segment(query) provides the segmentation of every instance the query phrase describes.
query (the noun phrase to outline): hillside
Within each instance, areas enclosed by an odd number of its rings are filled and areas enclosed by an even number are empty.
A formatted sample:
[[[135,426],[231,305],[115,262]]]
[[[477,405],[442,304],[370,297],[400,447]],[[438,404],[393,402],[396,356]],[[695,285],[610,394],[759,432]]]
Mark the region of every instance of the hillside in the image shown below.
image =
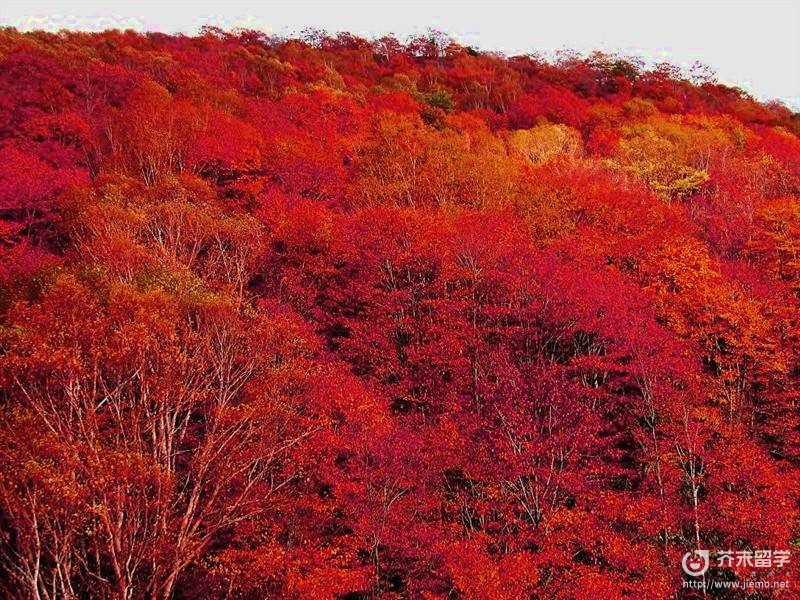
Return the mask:
[[[0,48],[0,584],[10,598],[582,599],[702,597],[680,567],[683,555],[696,549],[793,551],[800,538],[800,116],[779,105],[764,104],[703,74],[690,77],[667,64],[648,69],[636,59],[601,54],[505,57],[462,47],[438,33],[404,41],[311,33],[293,40],[207,28],[197,37],[121,32],[52,34],[1,29]],[[796,581],[798,562],[720,566],[714,561],[706,578]],[[752,590],[735,597],[768,597]]]

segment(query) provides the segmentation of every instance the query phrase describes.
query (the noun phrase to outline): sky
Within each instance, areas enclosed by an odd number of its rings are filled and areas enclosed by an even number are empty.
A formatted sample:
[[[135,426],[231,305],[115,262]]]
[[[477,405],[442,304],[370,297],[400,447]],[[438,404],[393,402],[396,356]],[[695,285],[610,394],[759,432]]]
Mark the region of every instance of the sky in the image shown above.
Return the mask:
[[[687,68],[697,60],[709,66],[721,82],[740,87],[761,100],[779,100],[800,112],[800,0],[560,0],[409,1],[393,2],[344,0],[328,1],[295,0],[291,2],[234,0],[152,1],[91,0],[51,1],[45,0],[7,1],[0,17],[0,25],[24,29],[64,29],[99,30],[113,28],[193,34],[204,24],[228,28],[243,27],[286,36],[312,27],[332,32],[345,31],[368,38],[393,33],[400,38],[435,27],[463,44],[486,50],[514,54],[572,49],[581,52],[600,50],[641,57],[649,64],[665,61]]]

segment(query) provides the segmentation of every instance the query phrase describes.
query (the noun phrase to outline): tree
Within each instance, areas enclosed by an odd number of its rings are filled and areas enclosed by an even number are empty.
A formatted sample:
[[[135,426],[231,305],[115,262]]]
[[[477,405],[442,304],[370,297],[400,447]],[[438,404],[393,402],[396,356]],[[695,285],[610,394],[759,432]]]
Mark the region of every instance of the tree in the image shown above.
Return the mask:
[[[319,427],[286,390],[280,374],[304,348],[261,343],[282,338],[282,323],[240,314],[231,306],[212,298],[185,308],[157,292],[141,293],[124,284],[112,284],[94,292],[73,278],[61,278],[36,305],[21,303],[12,308],[4,341],[3,383],[16,406],[3,420],[4,453],[3,506],[12,536],[3,540],[2,555],[12,581],[35,597],[74,596],[87,589],[104,589],[124,599],[143,593],[169,599],[186,567],[196,561],[222,531],[257,516],[296,477],[286,456]],[[46,456],[41,454],[40,435],[55,442]],[[66,477],[59,475],[59,465],[71,465]],[[41,474],[36,479],[26,476],[30,467]]]

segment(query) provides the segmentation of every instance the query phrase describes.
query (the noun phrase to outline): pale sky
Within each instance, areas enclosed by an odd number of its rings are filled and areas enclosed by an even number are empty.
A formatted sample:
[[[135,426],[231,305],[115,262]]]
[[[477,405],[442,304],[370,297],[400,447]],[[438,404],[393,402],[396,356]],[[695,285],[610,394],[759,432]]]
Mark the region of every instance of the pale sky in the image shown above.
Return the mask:
[[[800,0],[601,0],[433,1],[407,0],[403,2],[340,0],[336,1],[200,0],[188,1],[50,0],[7,1],[0,17],[0,24],[25,29],[57,30],[61,28],[92,30],[115,28],[195,34],[202,25],[216,25],[225,28],[244,27],[276,34],[292,34],[309,27],[335,31],[347,31],[367,38],[393,33],[399,37],[424,32],[429,26],[446,32],[462,44],[512,54],[553,51],[566,48],[586,52],[597,49],[641,57],[650,63],[666,61],[685,67],[698,60],[710,66],[722,82],[738,86],[762,100],[780,99],[795,110],[800,110]]]

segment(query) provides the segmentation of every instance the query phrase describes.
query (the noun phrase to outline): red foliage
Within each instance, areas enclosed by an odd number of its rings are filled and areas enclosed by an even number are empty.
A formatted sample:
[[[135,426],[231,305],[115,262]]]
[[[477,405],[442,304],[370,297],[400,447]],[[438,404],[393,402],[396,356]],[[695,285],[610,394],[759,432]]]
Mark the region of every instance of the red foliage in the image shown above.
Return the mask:
[[[645,72],[636,62],[598,53],[545,60],[479,53],[434,32],[407,42],[310,32],[301,40],[208,28],[198,37],[111,31],[97,34],[0,31],[0,586],[8,597],[57,598],[625,598],[688,597],[680,559],[691,550],[791,550],[800,538],[800,419],[800,145],[797,115],[708,80],[697,86],[668,64]],[[743,568],[714,568],[708,577],[743,582],[752,575]],[[758,574],[796,584],[797,566],[791,564]]]

